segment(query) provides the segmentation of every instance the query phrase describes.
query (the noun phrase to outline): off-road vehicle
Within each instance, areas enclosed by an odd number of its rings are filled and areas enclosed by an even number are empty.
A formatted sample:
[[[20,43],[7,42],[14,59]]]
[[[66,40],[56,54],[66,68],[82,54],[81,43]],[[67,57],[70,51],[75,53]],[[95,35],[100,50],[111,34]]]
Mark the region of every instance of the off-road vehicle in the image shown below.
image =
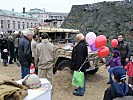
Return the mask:
[[[56,28],[55,28],[42,27],[38,29],[38,34],[43,34],[41,33],[45,32],[49,35],[50,41],[54,44],[55,48],[54,59],[55,63],[54,68],[54,73],[57,70],[61,70],[65,68],[66,67],[70,67],[71,63],[71,56],[72,50],[74,46],[76,41],[75,40],[76,34],[80,33],[79,32],[79,30],[70,29]],[[89,45],[88,48],[88,62],[90,66],[88,66],[88,69],[86,69],[87,72],[91,74],[95,74],[98,70],[99,66],[103,65],[105,61],[103,58],[99,58],[96,51],[94,52],[89,49]]]

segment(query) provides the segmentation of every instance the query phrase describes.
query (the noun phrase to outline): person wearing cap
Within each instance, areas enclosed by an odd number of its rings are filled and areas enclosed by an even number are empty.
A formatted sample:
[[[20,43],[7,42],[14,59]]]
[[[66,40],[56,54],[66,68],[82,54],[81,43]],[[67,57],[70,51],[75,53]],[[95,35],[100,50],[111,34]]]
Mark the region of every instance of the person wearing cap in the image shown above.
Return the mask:
[[[128,80],[128,84],[132,86],[133,86],[133,55],[132,57],[131,55],[130,60],[126,66],[125,67],[126,71],[127,69]]]
[[[105,66],[108,68],[109,76],[109,81],[106,83],[109,84],[113,83],[112,76],[111,78],[112,70],[117,67],[122,67],[121,64],[120,54],[118,50],[114,50],[113,53],[113,55],[109,61]],[[107,67],[110,66],[109,68]]]
[[[126,72],[124,68],[117,68],[113,69],[112,73],[112,77],[114,80],[114,81],[109,88],[107,88],[104,94],[104,96],[103,100],[112,100],[116,98],[128,96],[133,96],[133,90],[132,89],[129,85],[125,83],[126,77]]]
[[[47,33],[43,33],[41,34],[42,42],[38,44],[37,44],[36,48],[35,59],[35,67],[38,67],[38,74],[39,78],[44,78],[48,79],[48,81],[52,84],[53,71],[54,59],[54,46],[53,44],[49,42],[49,37]]]
[[[18,51],[18,59],[20,63],[21,67],[21,77],[22,79],[27,75],[30,73],[30,68],[32,61],[32,57],[31,46],[31,42],[33,34],[33,32],[27,29],[24,31],[23,30],[23,34],[24,36],[19,40]]]
[[[80,33],[81,34],[78,34],[76,35],[77,45],[73,48],[72,53],[72,59],[71,66],[71,70],[76,71],[78,71],[79,70],[81,66],[85,61],[88,56],[88,53],[87,44],[86,44],[84,35]],[[79,96],[83,96],[85,92],[85,81],[84,83],[84,87],[83,88],[79,87],[76,89],[75,90],[73,93],[73,95]],[[88,66],[89,66],[88,63],[85,63],[81,69],[80,71],[85,73]]]

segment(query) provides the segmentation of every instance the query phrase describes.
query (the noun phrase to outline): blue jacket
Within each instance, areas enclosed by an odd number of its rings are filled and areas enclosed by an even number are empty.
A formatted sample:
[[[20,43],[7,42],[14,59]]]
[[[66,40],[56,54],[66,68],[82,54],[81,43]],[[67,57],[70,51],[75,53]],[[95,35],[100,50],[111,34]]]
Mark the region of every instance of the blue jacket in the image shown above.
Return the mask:
[[[26,67],[31,65],[32,61],[32,55],[31,48],[31,44],[30,40],[26,37],[25,36],[21,38],[19,42],[18,51],[18,58],[21,65],[21,66],[25,66]]]

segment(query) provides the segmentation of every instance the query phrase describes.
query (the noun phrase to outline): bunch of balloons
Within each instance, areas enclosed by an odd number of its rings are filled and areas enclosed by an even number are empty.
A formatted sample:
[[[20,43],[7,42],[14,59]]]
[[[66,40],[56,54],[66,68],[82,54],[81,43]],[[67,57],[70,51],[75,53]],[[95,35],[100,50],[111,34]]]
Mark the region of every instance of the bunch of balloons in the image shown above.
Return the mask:
[[[100,35],[96,37],[96,34],[93,32],[89,32],[88,34],[87,32],[86,39],[87,43],[89,44],[92,51],[97,51],[98,49],[98,56],[102,58],[103,57],[109,56],[108,55],[110,52],[109,48],[106,46],[105,46],[107,42],[107,38],[103,35]]]
[[[89,45],[92,51],[97,51],[98,49],[98,56],[102,58],[103,57],[109,56],[108,55],[110,52],[109,48],[106,46],[105,46],[107,43],[107,39],[104,35],[100,35],[96,37],[96,34],[94,32],[90,32],[88,33],[87,33],[86,37],[86,41]],[[112,39],[111,41],[111,45],[113,48],[117,47],[118,43],[117,39]]]

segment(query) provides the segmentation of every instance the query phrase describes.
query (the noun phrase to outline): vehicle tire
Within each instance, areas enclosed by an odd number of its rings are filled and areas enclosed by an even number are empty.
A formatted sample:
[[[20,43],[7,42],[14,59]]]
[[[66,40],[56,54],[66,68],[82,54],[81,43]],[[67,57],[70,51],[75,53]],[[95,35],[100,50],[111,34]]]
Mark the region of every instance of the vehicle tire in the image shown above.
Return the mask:
[[[88,72],[86,72],[92,75],[95,74],[98,70],[100,68],[97,68]]]
[[[58,70],[62,70],[66,67],[69,67],[70,69],[71,61],[69,60],[64,60],[62,61],[58,64],[58,65],[56,69]]]

